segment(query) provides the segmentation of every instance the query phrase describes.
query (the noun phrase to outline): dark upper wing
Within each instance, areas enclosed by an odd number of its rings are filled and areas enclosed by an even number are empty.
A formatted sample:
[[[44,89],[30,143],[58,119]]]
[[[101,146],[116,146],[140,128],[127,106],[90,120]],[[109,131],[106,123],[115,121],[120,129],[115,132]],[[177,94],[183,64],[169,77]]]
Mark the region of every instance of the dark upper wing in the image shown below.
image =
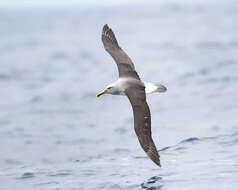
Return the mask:
[[[151,160],[159,166],[161,166],[160,163],[160,157],[157,150],[152,138],[151,133],[151,121],[150,110],[146,101],[145,89],[144,86],[138,85],[134,85],[130,88],[126,90],[126,94],[128,97],[131,103],[133,109],[134,119],[134,126],[136,134],[139,140],[140,144],[143,149],[147,154]]]
[[[119,46],[115,36],[111,28],[109,28],[107,24],[105,25],[104,26],[102,32],[102,41],[107,52],[112,56],[116,63],[118,67],[119,75],[119,77],[132,77],[137,79],[140,80],[140,79],[135,69],[134,65],[129,57]]]

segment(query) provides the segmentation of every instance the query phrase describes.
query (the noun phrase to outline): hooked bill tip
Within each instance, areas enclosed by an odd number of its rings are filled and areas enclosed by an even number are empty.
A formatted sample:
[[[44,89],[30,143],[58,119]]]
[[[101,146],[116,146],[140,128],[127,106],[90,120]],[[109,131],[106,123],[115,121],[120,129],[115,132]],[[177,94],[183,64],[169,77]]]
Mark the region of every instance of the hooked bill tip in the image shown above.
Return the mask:
[[[105,90],[101,92],[96,95],[97,98],[106,93],[108,91]]]

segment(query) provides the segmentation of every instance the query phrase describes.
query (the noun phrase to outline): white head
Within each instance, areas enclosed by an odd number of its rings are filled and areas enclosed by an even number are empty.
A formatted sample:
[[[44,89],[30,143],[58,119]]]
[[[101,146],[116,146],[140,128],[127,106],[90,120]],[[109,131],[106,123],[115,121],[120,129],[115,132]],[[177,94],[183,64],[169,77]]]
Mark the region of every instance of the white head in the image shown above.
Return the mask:
[[[111,94],[116,95],[120,93],[120,91],[118,87],[113,83],[110,84],[101,92],[96,95],[96,97],[99,97],[104,94]]]

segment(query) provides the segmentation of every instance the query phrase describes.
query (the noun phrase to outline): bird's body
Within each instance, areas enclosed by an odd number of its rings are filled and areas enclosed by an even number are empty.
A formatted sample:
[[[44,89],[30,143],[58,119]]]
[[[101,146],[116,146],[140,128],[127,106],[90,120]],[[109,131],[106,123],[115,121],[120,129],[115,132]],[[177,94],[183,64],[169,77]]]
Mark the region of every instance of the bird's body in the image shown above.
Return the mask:
[[[145,87],[145,93],[148,94],[158,92],[165,92],[167,90],[163,85],[150,83],[148,82],[144,82],[136,80],[132,78],[119,78],[118,80],[108,85],[107,88],[113,87],[113,89],[111,92],[110,90],[106,93],[110,94],[115,95],[122,95],[126,96],[125,91],[129,84],[137,83],[138,84]]]
[[[133,109],[134,119],[134,128],[140,144],[143,149],[149,157],[153,162],[160,166],[160,157],[158,153],[152,138],[151,133],[151,121],[150,110],[146,101],[146,93],[160,92],[164,92],[167,90],[165,86],[161,85],[157,85],[141,81],[135,69],[134,65],[131,60],[125,52],[120,48],[113,32],[108,26],[109,25],[104,25],[102,33],[102,41],[106,50],[113,58],[118,66],[119,76],[118,80],[108,85],[105,90],[96,95],[98,97],[104,94],[121,95],[126,95],[131,103]]]

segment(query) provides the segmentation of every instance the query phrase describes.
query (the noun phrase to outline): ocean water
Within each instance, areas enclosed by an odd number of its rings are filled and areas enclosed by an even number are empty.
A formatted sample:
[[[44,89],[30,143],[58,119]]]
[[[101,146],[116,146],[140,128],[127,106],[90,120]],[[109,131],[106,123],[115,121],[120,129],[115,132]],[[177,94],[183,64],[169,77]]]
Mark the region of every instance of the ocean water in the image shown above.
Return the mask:
[[[237,99],[238,95],[238,21],[238,4],[233,1],[206,1],[200,0],[193,3],[186,1],[171,1],[159,3],[153,2],[142,4],[118,5],[36,6],[22,7],[0,6],[0,13],[0,132],[0,190],[87,190],[100,189],[117,190],[121,189],[134,190],[144,189],[151,190],[198,190],[203,189],[236,190],[238,185],[238,103]],[[101,40],[101,30],[105,23],[112,27],[122,48],[126,51],[133,61],[142,80],[149,82],[164,84],[168,89],[167,93],[147,95],[147,99],[152,115],[152,132],[155,143],[160,152],[162,168],[158,168],[145,154],[139,144],[133,128],[133,119],[131,106],[127,98],[107,95],[97,99],[95,95],[118,77],[116,65],[104,49]]]

